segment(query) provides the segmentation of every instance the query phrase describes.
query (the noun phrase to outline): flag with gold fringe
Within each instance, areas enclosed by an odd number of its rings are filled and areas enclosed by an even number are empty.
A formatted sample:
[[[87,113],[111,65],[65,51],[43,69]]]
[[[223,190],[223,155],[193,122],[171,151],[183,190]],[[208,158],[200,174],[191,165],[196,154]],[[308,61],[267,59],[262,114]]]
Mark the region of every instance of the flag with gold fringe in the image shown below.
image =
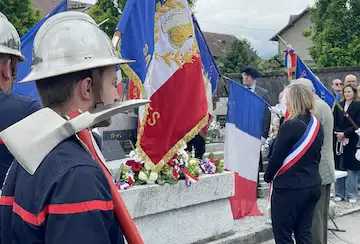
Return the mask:
[[[144,1],[140,0],[128,0],[117,28],[117,36],[121,37],[120,53],[122,57],[137,61],[120,67],[140,90],[141,98],[150,98],[151,104],[139,110],[139,119],[140,123],[137,142],[137,148],[148,166],[153,170],[159,171],[178,150],[182,147],[208,123],[208,106],[202,70],[202,65],[200,55],[196,41],[193,22],[187,0],[169,0],[165,1],[155,0]]]

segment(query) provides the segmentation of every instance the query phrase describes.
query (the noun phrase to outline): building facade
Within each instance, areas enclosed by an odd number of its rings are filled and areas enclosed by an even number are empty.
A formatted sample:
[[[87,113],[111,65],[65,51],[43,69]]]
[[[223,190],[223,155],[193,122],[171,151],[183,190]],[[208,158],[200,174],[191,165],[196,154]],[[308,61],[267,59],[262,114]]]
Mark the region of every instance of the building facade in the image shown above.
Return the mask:
[[[290,16],[288,24],[273,36],[270,41],[278,42],[278,52],[283,54],[283,50],[286,48],[286,44],[278,37],[280,36],[286,43],[291,45],[304,62],[308,64],[309,66],[313,66],[313,60],[310,55],[309,50],[313,43],[310,37],[305,37],[303,34],[305,31],[312,30],[312,23],[310,17],[310,8],[306,8],[304,11],[297,15],[292,15]]]

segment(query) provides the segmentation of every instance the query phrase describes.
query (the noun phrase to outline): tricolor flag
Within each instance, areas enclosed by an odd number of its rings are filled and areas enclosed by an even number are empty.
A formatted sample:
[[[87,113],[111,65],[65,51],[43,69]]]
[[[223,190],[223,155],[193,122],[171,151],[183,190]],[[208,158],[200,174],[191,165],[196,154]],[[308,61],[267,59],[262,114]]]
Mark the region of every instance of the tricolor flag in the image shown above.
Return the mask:
[[[150,105],[139,109],[140,128],[138,133],[137,148],[144,158],[145,162],[155,166],[154,170],[159,170],[172,156],[208,123],[208,106],[202,71],[202,65],[196,41],[192,18],[187,0],[169,0],[165,1],[155,0],[128,0],[125,7],[119,23],[117,29],[121,34],[121,40],[120,53],[122,57],[137,61],[131,64],[120,66],[127,75],[140,89],[140,96],[152,100]]]
[[[199,25],[194,15],[193,15],[193,21],[195,28],[195,33],[197,42],[200,52],[201,59],[203,67],[203,73],[205,85],[208,104],[208,108],[209,120],[212,116],[213,112],[213,105],[212,98],[217,86],[217,82],[220,76],[220,72],[217,66],[213,56]],[[207,126],[200,130],[205,137],[207,130]]]
[[[33,45],[35,36],[37,32],[44,22],[49,18],[57,13],[64,12],[68,10],[67,5],[67,0],[61,0],[59,4],[45,17],[32,28],[23,36],[21,38],[21,50],[22,54],[26,57],[26,60],[18,65],[17,77],[16,81],[19,81],[29,74],[31,68]],[[41,103],[40,99],[38,95],[36,87],[35,82],[31,82],[29,83],[25,83],[21,84],[15,83],[12,92],[17,94],[26,96],[36,100]]]
[[[238,219],[247,216],[261,215],[257,205],[257,183],[258,169],[261,146],[261,139],[264,114],[266,106],[263,100],[255,94],[236,82],[229,80],[229,96],[226,127],[225,142],[225,149],[224,153],[225,157],[225,169],[235,172],[235,194],[230,200],[233,215],[234,219]]]

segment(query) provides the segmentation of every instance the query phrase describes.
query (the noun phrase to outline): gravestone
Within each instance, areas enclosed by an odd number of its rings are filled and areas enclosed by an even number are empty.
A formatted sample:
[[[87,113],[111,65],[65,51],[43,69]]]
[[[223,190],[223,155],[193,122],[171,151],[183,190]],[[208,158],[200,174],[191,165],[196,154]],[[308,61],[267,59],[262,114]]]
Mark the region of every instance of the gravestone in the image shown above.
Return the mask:
[[[106,160],[107,161],[111,161],[125,158],[126,157],[126,153],[123,149],[118,140],[107,140],[103,142],[103,146],[102,151],[103,155]]]
[[[130,152],[135,149],[134,144],[136,142],[137,132],[137,116],[133,115],[125,114],[119,114],[111,118],[111,125],[105,128],[99,128],[99,132],[103,140],[103,153],[106,160],[109,161],[117,160],[125,158]]]
[[[227,108],[228,98],[222,96],[216,104],[216,108],[213,113],[215,118],[217,122],[219,122],[221,127],[225,127],[227,115]]]

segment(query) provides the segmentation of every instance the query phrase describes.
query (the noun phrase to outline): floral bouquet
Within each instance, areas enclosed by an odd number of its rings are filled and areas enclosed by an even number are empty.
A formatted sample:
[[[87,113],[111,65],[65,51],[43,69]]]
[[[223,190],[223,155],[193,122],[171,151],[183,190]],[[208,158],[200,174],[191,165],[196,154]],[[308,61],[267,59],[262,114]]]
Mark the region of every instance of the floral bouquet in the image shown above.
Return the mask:
[[[134,185],[153,184],[157,184],[162,185],[166,183],[173,184],[177,183],[180,180],[184,179],[187,185],[190,185],[198,181],[198,177],[202,174],[214,174],[223,172],[224,168],[224,160],[215,160],[213,155],[210,155],[210,158],[201,160],[195,158],[191,158],[190,154],[183,149],[180,149],[164,166],[160,171],[154,171],[154,166],[151,164],[147,164],[142,160],[140,155],[136,149],[130,153],[130,158],[126,163],[121,165],[120,170],[119,179],[114,180],[120,190],[127,189]]]

